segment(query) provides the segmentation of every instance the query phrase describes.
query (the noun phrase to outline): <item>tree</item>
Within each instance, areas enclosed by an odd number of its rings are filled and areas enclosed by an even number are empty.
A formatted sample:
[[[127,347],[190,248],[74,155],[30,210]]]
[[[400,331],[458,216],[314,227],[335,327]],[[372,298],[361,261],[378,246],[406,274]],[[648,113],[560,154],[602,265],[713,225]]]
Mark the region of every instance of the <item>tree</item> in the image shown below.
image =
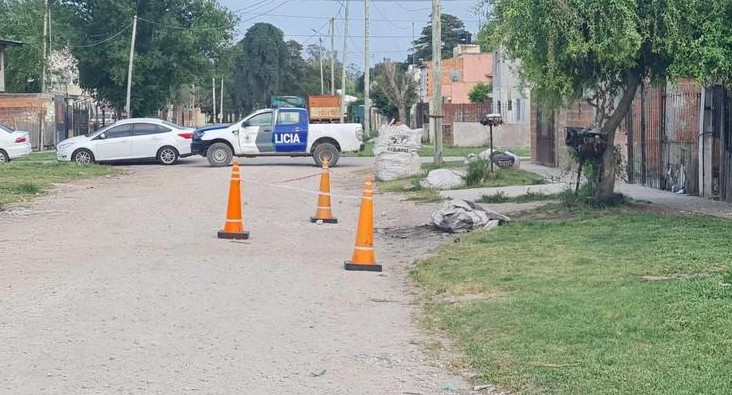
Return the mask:
[[[74,31],[75,39],[69,41],[70,48],[78,60],[81,86],[93,93],[100,99],[109,103],[119,111],[125,106],[128,63],[133,15],[138,14],[138,25],[132,86],[132,111],[135,116],[153,115],[167,104],[170,97],[183,86],[197,82],[202,85],[206,80],[210,82],[212,67],[224,49],[230,45],[236,20],[235,16],[212,0],[177,0],[155,1],[119,0],[111,1],[67,0],[60,3],[65,12],[55,14],[58,23],[64,23]]]
[[[0,37],[7,39],[22,41],[25,45],[19,48],[7,48],[6,53],[6,92],[40,92],[43,69],[42,38],[44,6],[42,1],[24,0],[0,0]]]
[[[472,103],[488,103],[492,101],[492,94],[493,88],[491,84],[477,83],[471,90],[469,93],[469,98]]]
[[[465,37],[466,34],[469,34],[465,29],[463,21],[453,15],[441,13],[442,29],[442,59],[452,57],[453,50],[460,42],[461,37]],[[421,37],[413,42],[415,49],[415,55],[416,60],[422,59],[427,60],[432,60],[432,28],[431,23],[422,28]]]
[[[703,19],[697,19],[699,8],[706,2],[685,0],[652,1],[648,0],[485,0],[489,21],[482,36],[489,41],[486,46],[504,49],[509,59],[520,59],[520,74],[532,89],[532,94],[543,105],[557,107],[582,99],[587,100],[596,110],[595,126],[607,135],[607,148],[598,164],[597,197],[606,198],[613,194],[615,181],[615,132],[629,110],[639,85],[647,78],[654,82],[673,80],[688,62],[697,62],[693,58],[678,51],[678,47],[688,45],[694,41],[687,25],[704,24]]]
[[[387,58],[379,65],[375,69],[374,86],[371,91],[371,97],[376,107],[386,116],[393,116],[393,109],[397,109],[398,119],[405,123],[408,122],[407,115],[407,108],[412,106],[417,101],[416,83],[413,79],[409,77],[406,71],[406,64],[402,63],[396,64]]]

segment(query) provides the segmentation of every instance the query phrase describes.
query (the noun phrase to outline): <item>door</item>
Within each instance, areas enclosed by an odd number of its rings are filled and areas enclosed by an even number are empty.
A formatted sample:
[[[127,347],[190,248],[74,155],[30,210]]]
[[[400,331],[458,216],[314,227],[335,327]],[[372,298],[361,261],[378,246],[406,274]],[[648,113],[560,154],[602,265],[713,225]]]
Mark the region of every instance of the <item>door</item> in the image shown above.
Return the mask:
[[[131,154],[131,137],[132,129],[131,125],[122,125],[112,128],[101,134],[95,138],[95,159],[99,161],[129,159]]]
[[[250,117],[243,122],[239,132],[239,140],[242,153],[247,154],[255,154],[273,152],[272,140],[273,120],[273,111],[264,112],[256,114]]]
[[[165,133],[171,132],[171,130],[160,125],[148,123],[137,123],[132,126],[131,149],[131,158],[139,159],[152,158],[156,158],[158,149],[165,144]]]
[[[300,110],[288,110],[284,109],[278,111],[277,120],[274,132],[274,146],[276,152],[305,152],[307,145],[307,127],[302,116],[303,112]]]
[[[556,165],[555,150],[555,112],[551,110],[542,111],[541,109],[537,109],[536,122],[536,153],[537,155],[536,162],[543,165],[553,167]]]

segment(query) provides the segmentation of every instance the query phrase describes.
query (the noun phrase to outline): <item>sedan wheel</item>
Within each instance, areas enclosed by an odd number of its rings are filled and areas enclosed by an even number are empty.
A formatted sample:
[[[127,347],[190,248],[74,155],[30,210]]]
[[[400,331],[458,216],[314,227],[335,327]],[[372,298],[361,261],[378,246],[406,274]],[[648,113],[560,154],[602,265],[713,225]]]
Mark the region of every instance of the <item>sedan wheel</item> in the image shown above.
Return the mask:
[[[0,150],[0,163],[5,163],[9,162],[9,156],[2,150]]]
[[[158,160],[161,164],[166,165],[173,165],[178,161],[179,155],[178,151],[175,148],[166,146],[161,148],[158,153]]]
[[[77,151],[73,154],[73,161],[77,163],[78,164],[89,164],[94,162],[94,157],[91,151],[90,151],[86,149],[82,149]]]

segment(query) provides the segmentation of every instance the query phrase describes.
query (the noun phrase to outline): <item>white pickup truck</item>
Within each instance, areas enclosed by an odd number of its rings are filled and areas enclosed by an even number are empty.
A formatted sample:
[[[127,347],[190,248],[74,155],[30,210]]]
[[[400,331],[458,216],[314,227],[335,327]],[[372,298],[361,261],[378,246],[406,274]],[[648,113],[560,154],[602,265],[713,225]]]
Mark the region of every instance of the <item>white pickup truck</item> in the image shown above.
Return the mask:
[[[312,156],[319,167],[327,160],[332,167],[337,163],[342,152],[356,152],[364,149],[362,124],[310,124],[307,110],[299,108],[282,108],[256,111],[235,124],[204,127],[194,131],[191,146],[192,153],[206,157],[212,166],[226,166],[231,163],[233,156],[244,157],[269,156]]]

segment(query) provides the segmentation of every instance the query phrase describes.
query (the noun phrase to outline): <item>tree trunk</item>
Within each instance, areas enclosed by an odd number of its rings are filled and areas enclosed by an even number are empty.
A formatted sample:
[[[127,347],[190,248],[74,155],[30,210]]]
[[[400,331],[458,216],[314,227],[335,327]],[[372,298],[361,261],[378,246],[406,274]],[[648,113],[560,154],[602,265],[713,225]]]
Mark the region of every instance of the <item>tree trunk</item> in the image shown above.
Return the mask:
[[[642,77],[636,73],[627,73],[625,80],[625,88],[621,99],[614,111],[600,129],[607,134],[607,146],[603,154],[597,191],[597,197],[602,198],[611,196],[614,192],[616,176],[615,165],[615,134],[618,127],[629,111]]]
[[[406,106],[402,105],[399,105],[398,108],[399,120],[405,124],[408,124],[407,119],[407,113]]]

